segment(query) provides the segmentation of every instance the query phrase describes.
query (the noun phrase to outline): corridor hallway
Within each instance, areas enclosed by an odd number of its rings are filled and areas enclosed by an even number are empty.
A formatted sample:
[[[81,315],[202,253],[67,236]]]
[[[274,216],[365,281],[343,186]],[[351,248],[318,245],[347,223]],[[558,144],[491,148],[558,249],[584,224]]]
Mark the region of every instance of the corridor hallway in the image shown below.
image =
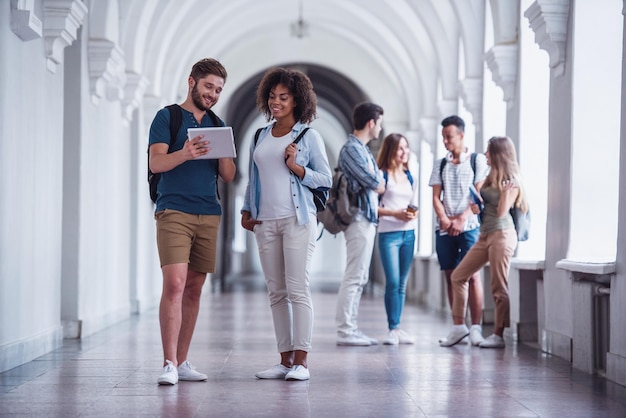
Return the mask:
[[[278,359],[267,297],[260,276],[241,281],[224,293],[205,291],[190,357],[199,370],[209,375],[208,382],[181,382],[175,386],[158,386],[155,381],[160,372],[161,349],[157,309],[80,340],[65,340],[62,347],[21,366],[0,374],[0,417],[74,417],[78,416],[109,417],[161,416],[166,417],[430,417],[626,417],[626,388],[599,377],[576,371],[565,361],[524,345],[507,341],[506,350],[493,350],[461,345],[450,348],[440,348],[436,340],[446,335],[450,322],[447,317],[407,304],[403,316],[403,328],[418,338],[416,345],[356,347],[335,346],[334,313],[337,285],[318,278],[313,279],[315,319],[313,346],[309,361],[311,380],[307,382],[256,380],[254,373],[276,363]],[[366,333],[381,340],[385,334],[385,316],[381,289],[369,289],[362,299],[359,324]]]

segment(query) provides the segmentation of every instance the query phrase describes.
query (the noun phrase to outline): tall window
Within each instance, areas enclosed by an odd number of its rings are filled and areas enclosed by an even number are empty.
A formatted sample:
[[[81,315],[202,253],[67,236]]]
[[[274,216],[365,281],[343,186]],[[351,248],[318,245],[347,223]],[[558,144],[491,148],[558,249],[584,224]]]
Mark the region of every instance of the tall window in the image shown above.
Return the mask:
[[[607,262],[614,261],[616,256],[620,130],[622,35],[623,17],[621,12],[622,2],[589,2],[579,1],[574,3],[572,46],[573,73],[572,92],[572,172],[571,231],[568,258],[577,261]]]
[[[520,24],[520,60],[519,83],[520,107],[520,134],[518,156],[528,198],[532,213],[532,227],[529,240],[519,244],[517,258],[536,260],[543,260],[545,256],[545,243],[546,225],[548,173],[549,124],[549,103],[550,79],[549,57],[546,51],[541,50],[534,40],[535,35],[523,13]],[[522,10],[527,10],[534,0],[522,0]]]

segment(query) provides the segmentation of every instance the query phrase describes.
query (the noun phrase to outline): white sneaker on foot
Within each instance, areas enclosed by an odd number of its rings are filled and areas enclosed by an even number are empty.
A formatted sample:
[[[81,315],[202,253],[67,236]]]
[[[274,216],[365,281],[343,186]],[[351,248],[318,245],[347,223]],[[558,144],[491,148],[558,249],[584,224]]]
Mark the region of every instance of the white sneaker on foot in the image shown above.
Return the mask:
[[[175,385],[178,381],[178,374],[177,369],[170,360],[166,360],[166,364],[163,368],[163,372],[158,379],[158,385]]]
[[[285,366],[281,364],[277,364],[265,370],[259,372],[254,375],[259,379],[284,379],[285,377],[292,369]]]
[[[493,334],[488,337],[482,342],[479,345],[480,348],[505,348],[505,342],[503,338],[503,337]]]
[[[369,340],[371,346],[372,345],[376,345],[379,343],[377,339],[369,337],[369,336],[359,329],[356,330],[355,335],[366,339]]]
[[[401,344],[414,344],[415,342],[415,338],[411,336],[406,332],[400,328],[396,328],[395,331],[398,337],[400,345]]]
[[[465,324],[459,325],[454,325],[452,329],[448,335],[445,339],[440,340],[439,344],[443,347],[450,347],[455,345],[465,338],[465,337],[469,335],[469,330]]]
[[[310,379],[310,374],[309,369],[301,365],[294,365],[291,369],[285,376],[285,380],[290,381],[304,381]]]
[[[484,338],[482,334],[482,328],[479,324],[475,324],[470,326],[470,333],[469,337],[472,345],[475,346],[479,346],[484,340]]]
[[[389,331],[388,334],[387,338],[383,340],[383,344],[386,345],[398,345],[400,342],[398,334],[395,329]]]
[[[360,335],[354,334],[346,336],[338,336],[336,343],[339,346],[368,346],[372,345],[370,339]]]
[[[182,381],[204,381],[209,377],[205,374],[198,372],[192,364],[188,361],[184,361],[181,365],[179,365],[177,369],[178,375],[178,379]]]

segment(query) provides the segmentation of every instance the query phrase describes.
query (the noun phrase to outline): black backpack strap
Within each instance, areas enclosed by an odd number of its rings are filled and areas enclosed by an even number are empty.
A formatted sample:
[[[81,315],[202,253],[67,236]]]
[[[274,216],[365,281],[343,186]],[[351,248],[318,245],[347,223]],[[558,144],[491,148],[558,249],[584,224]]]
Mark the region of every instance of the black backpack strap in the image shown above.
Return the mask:
[[[168,152],[169,153],[176,139],[179,130],[182,123],[182,111],[181,107],[177,104],[172,104],[167,106],[166,107],[170,114],[170,126],[169,124],[170,132],[170,144]]]
[[[206,112],[210,118],[213,123],[213,124],[215,127],[219,127],[223,126],[223,122],[221,120],[212,110],[208,109]]]
[[[258,139],[263,128],[260,128],[256,131],[254,139],[254,145],[256,148],[256,145],[258,141]]]
[[[474,176],[473,179],[473,183],[471,184],[475,185],[476,183],[476,162],[477,152],[476,154],[475,152],[471,154],[470,159],[470,164],[473,171]]]
[[[470,164],[474,175],[472,184],[476,184],[476,164],[477,152],[476,154],[475,152],[471,154],[470,159]],[[439,172],[441,180],[442,180],[442,185],[441,183],[442,190],[444,189],[443,178],[442,173],[443,175],[443,170],[448,160],[444,157],[441,162]]]
[[[447,158],[445,157],[441,159],[440,165],[439,172],[441,180],[441,188],[443,191],[444,187],[443,176],[443,172],[444,168],[447,163]]]
[[[302,138],[309,129],[309,127],[307,127],[303,129],[293,142],[294,144],[298,144]]]

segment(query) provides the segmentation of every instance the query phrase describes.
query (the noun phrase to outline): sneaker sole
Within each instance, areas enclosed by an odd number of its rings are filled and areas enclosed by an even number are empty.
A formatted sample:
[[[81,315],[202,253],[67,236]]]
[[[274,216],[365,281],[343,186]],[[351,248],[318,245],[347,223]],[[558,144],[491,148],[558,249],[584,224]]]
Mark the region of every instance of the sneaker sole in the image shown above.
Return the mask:
[[[168,386],[172,386],[176,384],[177,382],[168,381],[164,380],[159,380],[158,383],[160,385]]]
[[[469,335],[469,331],[468,333],[464,335],[458,339],[454,342],[450,344],[442,344],[445,340],[440,341],[440,346],[445,347],[451,347],[459,343],[466,337]]]
[[[360,343],[348,342],[336,342],[337,346],[368,346],[372,345],[371,343],[367,342]]]
[[[285,380],[288,381],[305,381],[310,380],[310,377],[302,378],[289,377],[288,379],[286,376]]]
[[[266,376],[255,374],[255,376],[257,379],[268,380],[284,380],[286,376],[286,374],[280,375],[282,376],[274,375],[270,376]]]
[[[179,381],[207,381],[208,379],[208,377],[200,378],[181,378],[179,375]]]

